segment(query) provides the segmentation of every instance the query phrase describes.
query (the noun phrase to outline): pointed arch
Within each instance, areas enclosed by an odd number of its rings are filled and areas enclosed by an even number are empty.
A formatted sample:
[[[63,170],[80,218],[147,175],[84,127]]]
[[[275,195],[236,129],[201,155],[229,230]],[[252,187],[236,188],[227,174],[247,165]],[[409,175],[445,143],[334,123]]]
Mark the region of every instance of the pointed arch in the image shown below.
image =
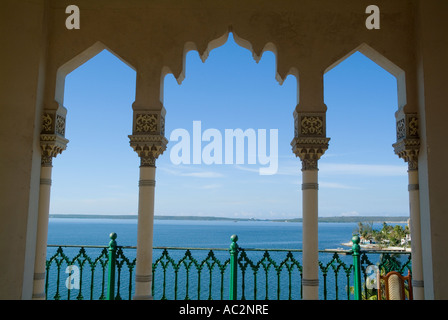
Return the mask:
[[[335,67],[356,52],[359,52],[366,56],[385,70],[393,75],[397,80],[397,89],[398,105],[398,109],[402,109],[407,103],[406,90],[406,86],[405,71],[398,66],[382,54],[370,46],[366,43],[362,43],[357,47],[352,50],[340,58],[325,69],[324,73],[326,73]]]
[[[55,96],[55,100],[60,104],[58,105],[63,105],[64,96],[65,82],[66,76],[79,67],[97,55],[104,50],[107,50],[115,56],[124,63],[135,71],[136,68],[100,41],[98,41],[74,57],[63,64],[57,69],[56,79]]]

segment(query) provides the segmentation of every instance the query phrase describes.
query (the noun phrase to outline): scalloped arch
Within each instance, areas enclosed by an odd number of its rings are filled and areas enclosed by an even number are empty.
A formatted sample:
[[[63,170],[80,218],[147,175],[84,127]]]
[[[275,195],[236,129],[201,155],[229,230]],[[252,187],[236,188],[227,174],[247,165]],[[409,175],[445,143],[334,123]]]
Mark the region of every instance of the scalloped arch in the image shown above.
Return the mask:
[[[228,40],[229,34],[232,33],[235,43],[251,52],[252,56],[256,63],[258,63],[265,52],[269,51],[275,54],[275,78],[281,86],[288,75],[292,75],[297,76],[296,68],[292,68],[282,77],[278,70],[278,53],[277,46],[272,42],[266,42],[262,49],[257,51],[250,41],[241,37],[230,28],[224,34],[208,42],[201,51],[195,42],[190,41],[185,43],[183,50],[182,63],[182,71],[176,76],[168,66],[164,66],[162,70],[162,79],[168,74],[173,74],[179,86],[185,78],[186,62],[186,57],[189,51],[197,51],[202,62],[205,63],[211,51],[224,45]]]

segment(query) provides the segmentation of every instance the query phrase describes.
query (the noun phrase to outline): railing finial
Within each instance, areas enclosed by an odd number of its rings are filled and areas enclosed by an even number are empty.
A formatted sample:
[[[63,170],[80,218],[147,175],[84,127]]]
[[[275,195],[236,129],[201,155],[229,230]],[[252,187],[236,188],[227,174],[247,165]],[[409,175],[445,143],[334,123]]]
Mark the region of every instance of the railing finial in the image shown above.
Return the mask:
[[[230,294],[229,299],[232,300],[236,300],[237,298],[237,272],[238,264],[237,266],[238,256],[238,246],[237,244],[238,236],[234,234],[234,235],[231,236],[232,243],[231,241],[230,248]]]
[[[231,251],[232,250],[236,250],[238,247],[237,243],[238,239],[238,236],[235,234],[231,236],[231,240],[232,242],[230,246]]]
[[[359,235],[354,235],[352,238],[352,244],[353,242],[352,248],[354,252],[355,252],[355,251],[359,253],[360,251],[360,247],[359,242],[360,244],[360,239]]]
[[[108,290],[107,299],[110,300],[114,300],[115,298],[114,293],[115,295],[115,263],[116,258],[117,244],[115,240],[117,238],[117,234],[113,232],[110,235],[109,250],[108,248],[109,253],[108,270]]]
[[[360,239],[359,235],[354,235],[352,238],[352,244],[353,242],[352,249],[353,256],[354,276],[354,299],[357,300],[362,300],[362,293],[361,276],[360,255]]]

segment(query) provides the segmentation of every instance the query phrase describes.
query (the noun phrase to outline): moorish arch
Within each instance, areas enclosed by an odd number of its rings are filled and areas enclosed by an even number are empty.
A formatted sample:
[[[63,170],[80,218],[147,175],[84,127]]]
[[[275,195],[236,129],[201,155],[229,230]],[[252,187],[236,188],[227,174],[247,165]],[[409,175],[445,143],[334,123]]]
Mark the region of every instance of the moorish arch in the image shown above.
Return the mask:
[[[294,116],[295,136],[291,144],[293,151],[302,161],[303,181],[302,185],[303,195],[302,204],[303,208],[303,277],[302,282],[304,299],[318,299],[318,248],[317,225],[318,212],[317,189],[317,161],[324,153],[328,146],[329,139],[325,135],[325,112],[326,108],[323,102],[323,84],[312,87],[324,79],[312,70],[305,78],[307,86],[301,91],[306,93],[306,102],[314,109],[301,110],[300,105],[293,106]],[[159,131],[151,133],[144,145],[140,143],[142,137],[138,128],[139,116],[151,116],[147,119],[152,122],[155,129],[161,120],[160,134],[164,135],[165,113],[162,97],[161,100],[162,107],[160,111],[150,110],[152,111],[135,110],[134,133],[131,137],[131,144],[137,152],[143,161],[140,151],[142,148],[158,150],[149,154],[152,159],[148,169],[142,162],[140,169],[141,178],[140,185],[139,207],[146,208],[139,212],[139,232],[142,240],[137,242],[146,261],[151,261],[154,209],[155,163],[157,158],[166,148],[166,143],[162,142],[162,147],[158,144],[151,144],[154,140],[161,138],[153,135]],[[268,50],[274,52],[276,59],[276,66],[275,78],[281,84],[288,75],[293,75],[299,78],[301,74],[297,67],[291,66],[286,68],[284,63],[282,67],[284,71],[280,75],[278,52],[276,45],[272,42],[267,42],[264,46],[258,45],[259,50],[255,52],[252,42],[241,37],[230,26],[227,32],[207,44],[201,52],[195,42],[187,42],[184,47],[182,59],[182,66],[175,72],[168,66],[163,66],[160,84],[160,96],[163,97],[163,79],[170,72],[180,85],[185,78],[186,62],[186,54],[192,50],[198,51],[201,60],[205,62],[210,52],[214,49],[225,44],[231,31],[234,35],[235,42],[242,47],[250,51],[255,61],[259,61],[263,53]],[[135,299],[152,299],[149,290],[152,280],[151,264],[147,263],[142,264],[137,263]],[[147,183],[154,187],[147,193],[148,189],[143,187]],[[302,86],[298,80],[298,87]]]
[[[45,276],[48,229],[53,162],[52,159],[61,153],[66,149],[69,140],[65,138],[66,125],[67,121],[67,109],[64,105],[64,101],[65,79],[69,74],[104,50],[111,53],[126,65],[133,68],[116,54],[114,53],[102,43],[98,41],[94,44],[58,68],[55,82],[54,103],[48,104],[48,108],[43,110],[42,119],[42,128],[40,136],[40,145],[42,150],[38,218],[38,227],[37,231],[33,294],[33,299],[43,299],[45,296]]]
[[[324,72],[327,72],[346,59],[355,52],[359,52],[374,62],[395,77],[397,82],[397,102],[398,108],[395,113],[396,131],[396,142],[392,144],[395,154],[404,160],[408,165],[408,180],[409,202],[410,225],[412,241],[411,243],[412,249],[413,285],[414,299],[420,300],[424,299],[423,265],[422,260],[422,246],[419,195],[419,185],[418,156],[420,147],[419,128],[419,120],[415,90],[415,81],[411,70],[408,75],[404,70],[380,53],[366,43],[363,43],[357,47],[328,67]]]

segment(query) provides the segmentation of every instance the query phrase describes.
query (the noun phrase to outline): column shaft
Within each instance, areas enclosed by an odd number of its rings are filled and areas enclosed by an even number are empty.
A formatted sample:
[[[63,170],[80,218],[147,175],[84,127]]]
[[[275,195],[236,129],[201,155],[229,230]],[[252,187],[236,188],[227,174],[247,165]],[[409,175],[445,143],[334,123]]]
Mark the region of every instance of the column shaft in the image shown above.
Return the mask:
[[[40,136],[41,156],[41,164],[38,213],[35,259],[34,269],[33,292],[32,299],[45,299],[45,283],[46,261],[49,215],[51,186],[52,164],[52,159],[65,150],[68,142],[65,138],[65,122],[66,110],[63,106],[59,106],[57,110],[45,110],[42,116],[42,128]]]
[[[302,201],[303,213],[303,277],[302,281],[303,295],[304,300],[312,299],[314,300],[318,299],[318,169],[314,170],[302,170],[302,193],[303,197]]]
[[[38,221],[36,243],[36,251],[34,273],[33,296],[31,297],[35,300],[45,300],[45,283],[46,261],[48,230],[49,214],[50,200],[51,184],[52,166],[41,166],[41,174],[39,195]]]
[[[420,211],[419,186],[418,170],[408,170],[409,192],[410,218],[411,243],[412,261],[412,274],[413,296],[415,300],[424,300],[423,274],[421,234]]]
[[[318,254],[318,161],[328,148],[328,143],[330,139],[326,137],[325,112],[312,113],[306,112],[297,112],[297,109],[294,113],[295,132],[295,136],[291,143],[294,153],[301,159],[302,165],[302,213],[303,221],[302,225],[303,233],[303,242],[302,240],[303,253],[302,293],[303,299],[310,300],[318,300],[319,285],[318,274],[319,269]]]
[[[165,151],[168,140],[164,137],[165,127],[165,111],[163,107],[159,110],[155,110],[150,108],[143,108],[134,102],[133,107],[134,111],[133,122],[133,134],[129,136],[130,140],[130,145],[140,158],[140,176],[139,185],[137,250],[135,284],[135,292],[134,299],[152,299],[152,262],[153,240],[153,228],[154,212],[156,159]],[[147,90],[142,88],[137,91],[140,97],[142,91]]]
[[[420,143],[418,123],[419,124],[418,114],[414,113],[404,113],[403,108],[396,112],[397,142],[393,144],[395,153],[406,162],[408,163],[408,180],[410,219],[411,242],[412,262],[413,297],[417,300],[424,299],[423,274],[422,247],[420,212],[420,203],[418,167]]]
[[[152,282],[152,262],[153,240],[154,207],[155,185],[155,166],[141,166],[140,169],[139,194],[138,215],[137,246],[136,275],[136,283],[134,299],[152,299],[152,294],[151,290]]]

